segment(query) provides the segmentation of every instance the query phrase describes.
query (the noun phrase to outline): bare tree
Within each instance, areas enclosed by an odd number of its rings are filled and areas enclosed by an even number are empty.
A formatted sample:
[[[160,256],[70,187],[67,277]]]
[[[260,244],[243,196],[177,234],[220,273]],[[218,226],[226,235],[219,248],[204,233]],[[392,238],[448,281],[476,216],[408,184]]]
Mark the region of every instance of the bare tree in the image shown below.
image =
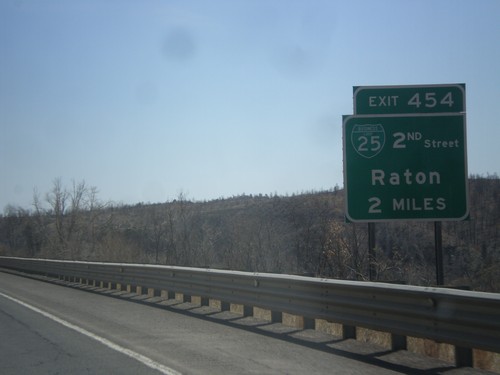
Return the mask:
[[[46,194],[46,200],[50,207],[50,213],[53,217],[55,222],[56,236],[56,240],[52,245],[57,249],[53,249],[58,253],[52,255],[62,256],[65,250],[66,243],[64,215],[65,215],[68,196],[67,191],[63,187],[61,178],[56,178],[53,182],[52,190]]]
[[[49,249],[49,252],[55,252],[58,257],[75,259],[75,253],[81,249],[82,244],[81,237],[82,233],[81,222],[82,212],[86,210],[89,200],[87,195],[89,191],[84,180],[77,182],[73,180],[70,192],[64,187],[61,178],[56,178],[53,182],[52,190],[46,194],[46,200],[49,205],[49,215],[53,218],[55,229],[55,241],[52,241],[53,249]],[[35,196],[34,201],[35,207],[40,207],[39,197]],[[80,238],[73,239],[76,234],[80,234]]]

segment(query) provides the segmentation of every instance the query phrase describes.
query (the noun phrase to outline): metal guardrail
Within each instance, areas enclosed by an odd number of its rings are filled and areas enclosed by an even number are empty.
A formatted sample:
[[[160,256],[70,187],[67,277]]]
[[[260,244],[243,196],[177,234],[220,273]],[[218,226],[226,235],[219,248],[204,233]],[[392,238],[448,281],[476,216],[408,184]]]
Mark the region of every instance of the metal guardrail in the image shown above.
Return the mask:
[[[472,358],[471,348],[500,353],[500,294],[466,291],[442,288],[407,286],[381,283],[345,281],[298,276],[151,265],[65,261],[6,257],[0,257],[0,267],[57,277],[75,278],[164,290],[265,309],[297,315],[311,319],[323,319],[342,324],[346,327],[362,327],[390,333],[399,338],[408,336],[431,339],[435,341],[454,345],[459,349],[456,353],[464,353]]]

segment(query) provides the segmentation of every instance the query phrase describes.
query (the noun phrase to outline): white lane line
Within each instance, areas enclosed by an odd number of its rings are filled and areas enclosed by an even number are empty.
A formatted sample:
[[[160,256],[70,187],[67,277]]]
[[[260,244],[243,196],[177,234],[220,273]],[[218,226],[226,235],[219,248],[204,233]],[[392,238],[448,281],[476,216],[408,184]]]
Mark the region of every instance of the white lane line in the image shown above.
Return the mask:
[[[0,292],[0,296],[1,296],[21,305],[50,319],[62,325],[101,343],[110,348],[142,363],[147,366],[160,372],[166,375],[181,375],[181,373],[157,362],[145,356],[131,350],[123,347],[108,340],[84,329],[60,318],[40,309],[15,298]]]

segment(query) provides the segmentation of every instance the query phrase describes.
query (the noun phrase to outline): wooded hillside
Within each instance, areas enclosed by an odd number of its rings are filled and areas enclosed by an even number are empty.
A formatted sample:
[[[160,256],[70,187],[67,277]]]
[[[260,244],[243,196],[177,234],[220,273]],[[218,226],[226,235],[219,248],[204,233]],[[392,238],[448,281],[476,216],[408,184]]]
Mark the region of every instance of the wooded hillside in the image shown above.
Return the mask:
[[[96,188],[86,186],[85,182],[75,183],[69,188],[63,187],[60,180],[55,180],[53,189],[41,198],[39,194],[34,194],[33,210],[9,206],[0,218],[0,255],[99,261],[150,263],[276,273],[302,274],[345,279],[368,280],[367,224],[344,223],[344,192],[340,188],[325,192],[307,193],[292,196],[246,195],[204,202],[191,202],[182,193],[175,201],[158,204],[139,204],[132,206],[106,204],[98,200]],[[472,176],[469,185],[471,216],[466,222],[443,222],[443,244],[446,284],[468,286],[475,290],[500,292],[500,179],[495,176]],[[434,227],[432,222],[396,222],[376,224],[377,242],[375,272],[376,280],[421,285],[435,285]]]

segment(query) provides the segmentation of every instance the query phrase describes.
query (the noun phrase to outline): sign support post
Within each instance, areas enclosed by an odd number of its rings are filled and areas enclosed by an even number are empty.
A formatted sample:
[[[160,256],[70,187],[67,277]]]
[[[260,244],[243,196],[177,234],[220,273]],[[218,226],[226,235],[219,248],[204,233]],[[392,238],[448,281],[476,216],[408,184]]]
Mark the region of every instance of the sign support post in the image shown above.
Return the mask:
[[[442,223],[439,221],[434,221],[435,243],[435,249],[436,281],[436,285],[441,286],[439,285],[444,285],[444,267],[443,262],[442,239]]]
[[[368,247],[369,269],[369,281],[375,281],[377,277],[376,264],[376,256],[375,251],[376,243],[376,239],[375,222],[368,222]]]

